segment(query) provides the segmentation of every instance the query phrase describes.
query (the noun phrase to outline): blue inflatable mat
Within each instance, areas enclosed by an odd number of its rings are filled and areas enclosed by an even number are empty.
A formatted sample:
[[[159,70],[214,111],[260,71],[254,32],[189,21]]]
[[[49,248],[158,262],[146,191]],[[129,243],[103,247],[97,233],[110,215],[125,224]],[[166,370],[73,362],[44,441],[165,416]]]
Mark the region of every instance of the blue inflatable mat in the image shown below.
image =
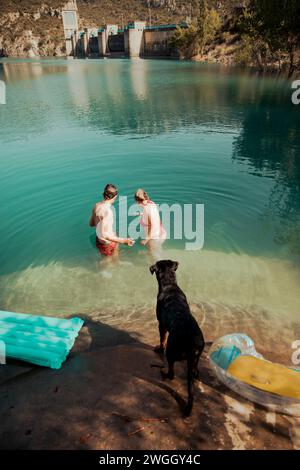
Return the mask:
[[[55,369],[59,369],[67,357],[84,322],[79,318],[64,319],[17,313],[0,311],[0,339],[4,344],[6,357],[17,359],[48,367]]]

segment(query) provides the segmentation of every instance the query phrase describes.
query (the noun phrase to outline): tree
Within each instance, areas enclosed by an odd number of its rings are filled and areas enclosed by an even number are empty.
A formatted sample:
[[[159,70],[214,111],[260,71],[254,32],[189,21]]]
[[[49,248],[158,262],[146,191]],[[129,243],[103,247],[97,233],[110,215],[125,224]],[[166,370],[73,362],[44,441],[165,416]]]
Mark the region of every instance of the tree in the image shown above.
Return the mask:
[[[289,60],[289,76],[295,71],[295,51],[300,45],[300,29],[299,25],[300,9],[300,4],[299,0],[250,0],[248,8],[245,9],[244,16],[242,23],[242,27],[249,36],[265,41],[273,54],[277,54],[284,53],[288,54]]]
[[[206,40],[207,34],[208,12],[207,4],[207,0],[199,0],[198,11],[197,21],[198,39],[199,49],[202,54]]]
[[[189,58],[198,54],[203,54],[204,47],[214,39],[217,32],[221,26],[221,20],[218,12],[214,9],[208,9],[207,0],[197,0],[196,5],[194,9],[196,14],[196,20],[186,29],[177,28],[171,41],[171,46],[179,50],[181,56]]]
[[[197,32],[197,28],[192,25],[188,28],[182,28],[178,27],[172,37],[170,41],[170,46],[178,51],[182,58],[189,58],[194,56],[198,53]]]

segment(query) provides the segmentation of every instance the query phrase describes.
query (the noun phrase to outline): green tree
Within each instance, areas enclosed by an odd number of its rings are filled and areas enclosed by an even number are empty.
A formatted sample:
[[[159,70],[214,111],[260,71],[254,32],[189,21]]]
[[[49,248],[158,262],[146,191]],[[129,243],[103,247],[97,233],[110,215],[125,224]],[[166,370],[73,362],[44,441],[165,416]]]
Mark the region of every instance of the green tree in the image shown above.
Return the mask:
[[[198,8],[197,25],[197,35],[199,51],[202,55],[205,46],[214,40],[216,33],[220,30],[221,26],[221,20],[220,16],[217,11],[213,8],[209,9],[208,7],[207,0],[199,0]]]
[[[300,45],[300,29],[299,25],[300,11],[300,4],[299,0],[250,0],[249,4],[244,13],[244,17],[241,23],[242,28],[251,38],[261,40],[266,42],[270,50],[274,54],[278,54],[287,53],[289,60],[289,76],[295,71],[295,54],[296,50]]]
[[[188,28],[177,28],[170,41],[170,46],[178,51],[181,58],[188,58],[192,57],[198,53],[197,32],[197,28],[192,25]]]
[[[207,34],[208,12],[207,4],[207,0],[199,0],[198,10],[197,23],[197,30],[198,42],[200,53],[203,53],[203,50],[205,45]]]

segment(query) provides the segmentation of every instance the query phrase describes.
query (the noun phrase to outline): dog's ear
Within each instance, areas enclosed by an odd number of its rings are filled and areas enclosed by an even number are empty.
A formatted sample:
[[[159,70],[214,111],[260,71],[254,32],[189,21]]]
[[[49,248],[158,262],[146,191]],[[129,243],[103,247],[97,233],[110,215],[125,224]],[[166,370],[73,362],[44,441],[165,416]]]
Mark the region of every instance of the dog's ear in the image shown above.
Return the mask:
[[[153,265],[149,267],[151,268],[149,268],[152,275],[153,275],[153,273],[157,271],[157,269],[156,264]]]
[[[176,271],[179,265],[179,262],[175,261],[173,263],[173,270]]]

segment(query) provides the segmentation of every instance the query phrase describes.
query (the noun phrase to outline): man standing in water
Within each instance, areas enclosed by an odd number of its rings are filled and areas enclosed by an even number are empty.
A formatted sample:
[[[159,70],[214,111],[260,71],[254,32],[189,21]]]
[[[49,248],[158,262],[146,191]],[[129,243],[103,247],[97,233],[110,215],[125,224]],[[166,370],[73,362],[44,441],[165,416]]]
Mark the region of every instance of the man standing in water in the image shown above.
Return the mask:
[[[112,206],[116,200],[118,195],[118,189],[112,184],[107,184],[104,189],[103,196],[103,200],[95,204],[90,220],[89,225],[92,227],[96,227],[97,238],[96,239],[96,245],[100,253],[105,256],[118,255],[118,244],[125,244],[129,246],[133,246],[134,242],[131,238],[121,238],[116,235],[113,230],[114,217],[111,205]]]

